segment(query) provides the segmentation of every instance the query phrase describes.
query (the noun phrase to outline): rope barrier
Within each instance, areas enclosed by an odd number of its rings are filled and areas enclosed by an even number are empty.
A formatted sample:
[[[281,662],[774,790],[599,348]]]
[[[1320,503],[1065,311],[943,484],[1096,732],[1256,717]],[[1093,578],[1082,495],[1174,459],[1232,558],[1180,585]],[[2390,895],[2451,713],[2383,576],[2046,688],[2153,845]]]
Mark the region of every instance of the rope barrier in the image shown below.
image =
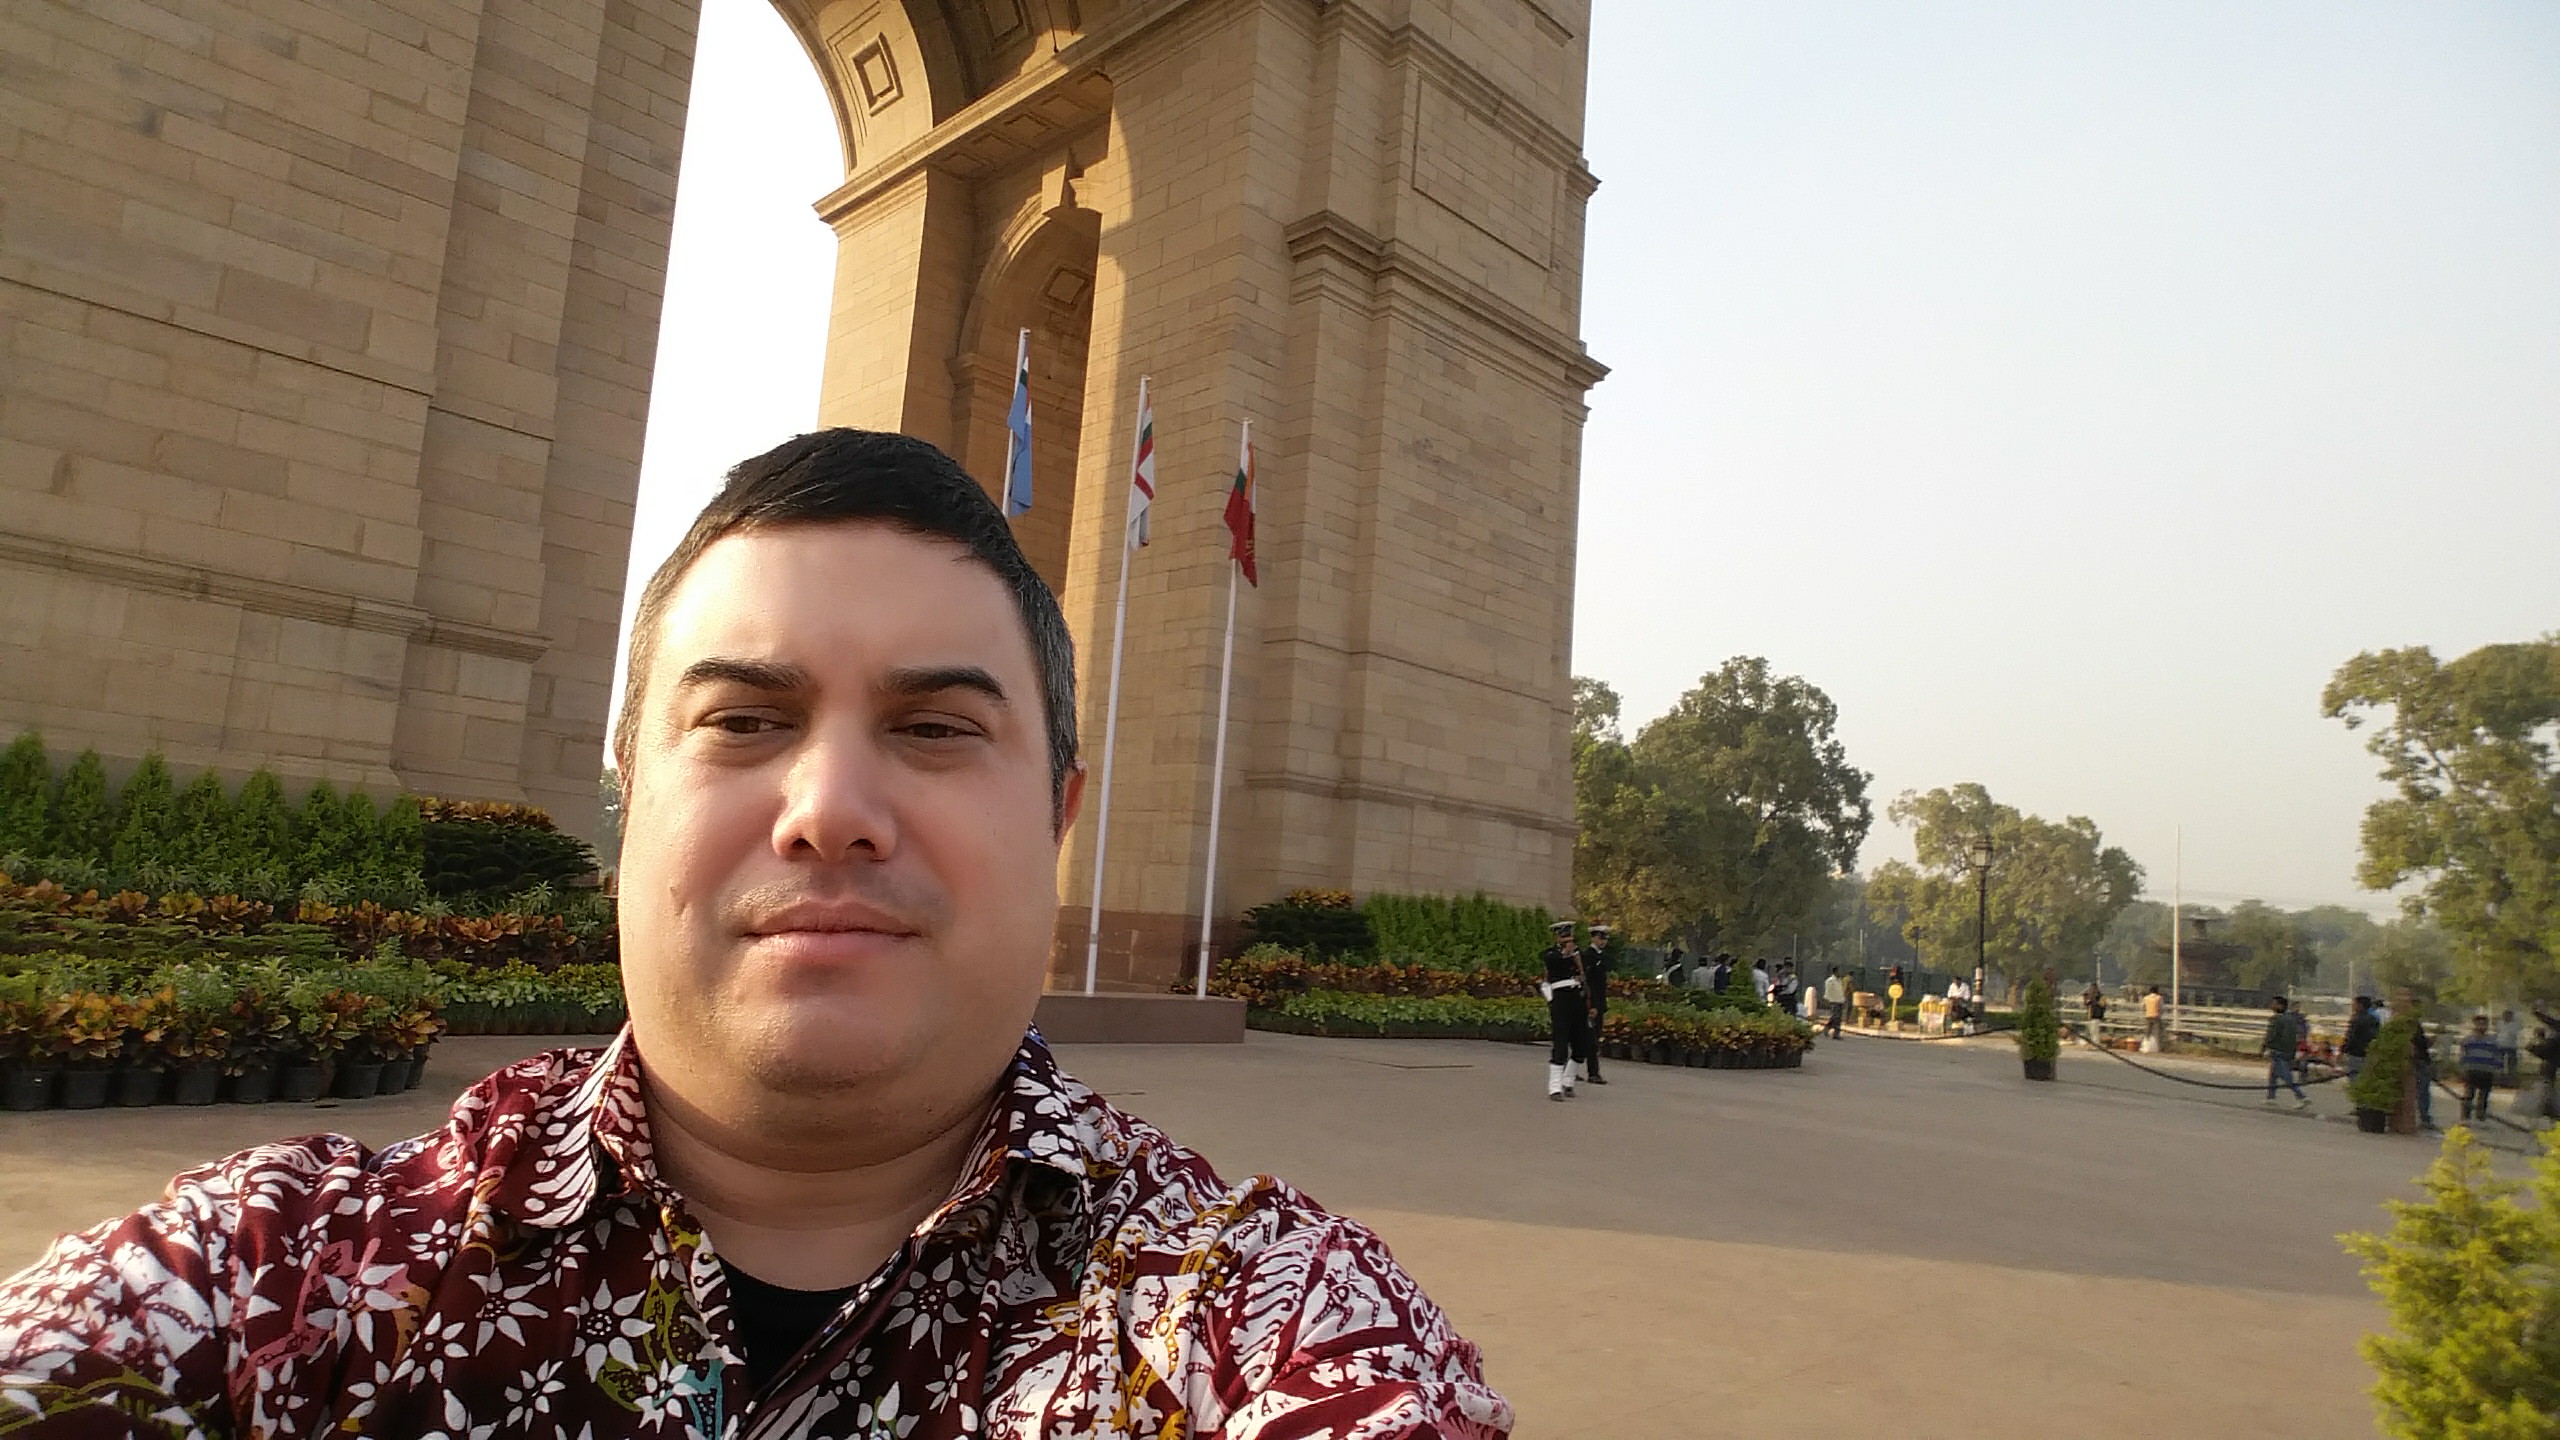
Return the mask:
[[[2066,1024],[2063,1028],[2066,1034],[2106,1055],[2145,1073],[2199,1088],[2234,1091],[2250,1091],[2270,1088],[2263,1082],[2234,1083],[2206,1081],[2178,1074],[2142,1063],[2119,1051],[2103,1046],[2081,1034],[2079,1026]],[[2297,1077],[2296,1084],[2303,1086],[2325,1084],[2345,1078],[2344,1071],[2334,1071],[2328,1075],[2305,1079]]]

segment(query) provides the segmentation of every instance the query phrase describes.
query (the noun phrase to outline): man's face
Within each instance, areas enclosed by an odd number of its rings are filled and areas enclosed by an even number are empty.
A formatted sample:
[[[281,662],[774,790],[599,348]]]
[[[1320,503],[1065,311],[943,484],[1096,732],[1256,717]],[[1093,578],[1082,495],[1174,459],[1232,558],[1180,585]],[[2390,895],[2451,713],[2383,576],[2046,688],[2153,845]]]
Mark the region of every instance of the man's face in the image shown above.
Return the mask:
[[[1036,1001],[1054,926],[1056,841],[1039,674],[1009,591],[960,546],[869,523],[822,523],[731,534],[701,554],[664,608],[635,737],[622,871],[622,937],[635,1033],[652,1072],[704,1100],[754,1091],[811,1097],[854,1089],[943,1108],[992,1082],[1021,1037]],[[1066,797],[1071,820],[1081,776]]]

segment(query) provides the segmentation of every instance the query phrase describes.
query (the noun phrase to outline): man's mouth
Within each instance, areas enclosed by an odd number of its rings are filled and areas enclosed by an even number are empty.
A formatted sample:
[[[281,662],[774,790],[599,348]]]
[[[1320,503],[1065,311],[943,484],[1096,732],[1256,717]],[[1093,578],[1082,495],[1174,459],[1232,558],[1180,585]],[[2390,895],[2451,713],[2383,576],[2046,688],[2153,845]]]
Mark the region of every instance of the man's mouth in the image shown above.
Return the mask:
[[[889,912],[857,901],[797,901],[752,918],[744,929],[749,939],[810,935],[869,935],[887,939],[913,938],[921,933],[918,927]]]

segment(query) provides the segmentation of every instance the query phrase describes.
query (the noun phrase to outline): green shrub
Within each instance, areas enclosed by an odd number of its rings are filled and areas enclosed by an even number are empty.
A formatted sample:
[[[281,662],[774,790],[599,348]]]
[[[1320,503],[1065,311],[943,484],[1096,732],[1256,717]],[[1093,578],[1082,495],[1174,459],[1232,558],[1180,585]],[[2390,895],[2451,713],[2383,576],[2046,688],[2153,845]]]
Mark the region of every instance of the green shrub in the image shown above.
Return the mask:
[[[84,750],[64,774],[51,802],[46,845],[37,853],[95,864],[107,861],[115,834],[115,812],[101,758],[94,749]]]
[[[0,755],[0,853],[43,854],[49,838],[48,812],[52,786],[50,765],[40,736],[32,730],[22,732]]]
[[[1537,967],[1539,953],[1552,942],[1548,928],[1552,918],[1544,908],[1516,906],[1478,893],[1468,896],[1375,894],[1362,906],[1380,955],[1436,963],[1458,963],[1527,972]]]
[[[217,775],[209,769],[202,772],[178,794],[172,808],[172,844],[159,859],[183,869],[203,873],[228,870],[231,845],[231,806],[224,786]]]
[[[597,864],[592,850],[573,835],[527,825],[468,820],[435,820],[420,824],[421,875],[429,893],[444,896],[507,896],[537,885],[557,886],[592,874]]]
[[[1375,937],[1366,914],[1345,904],[1322,903],[1293,897],[1248,909],[1242,919],[1252,943],[1274,945],[1311,959],[1372,956],[1376,949]]]
[[[425,871],[423,841],[422,804],[420,797],[404,794],[392,801],[382,812],[377,832],[377,869],[386,880],[422,882]]]
[[[227,863],[221,867],[238,874],[267,872],[290,877],[295,857],[292,816],[278,778],[271,771],[261,767],[248,778],[232,806],[226,847]]]
[[[2404,1096],[2413,1066],[2413,1047],[2419,1020],[2415,1015],[2400,1015],[2382,1025],[2369,1046],[2365,1066],[2347,1085],[2350,1102],[2358,1108],[2396,1112]]]
[[[2015,1036],[2021,1057],[2028,1060],[2050,1061],[2058,1056],[2060,1045],[2059,1021],[2053,986],[2046,978],[2037,975],[2027,986],[2016,1016]]]
[[[176,838],[175,792],[172,777],[160,752],[154,751],[146,755],[119,792],[116,809],[116,826],[107,859],[112,869],[133,872],[148,864],[167,864]]]
[[[2395,1220],[2389,1235],[2357,1234],[2341,1237],[2392,1316],[2392,1333],[2365,1337],[2361,1349],[2379,1377],[2373,1392],[2382,1433],[2408,1440],[2548,1440],[2560,1410],[2560,1156],[2547,1145],[2527,1182],[2502,1181],[2493,1174],[2492,1157],[2463,1126],[2447,1133],[2441,1155],[2421,1181],[2427,1200],[2387,1202]],[[2529,1191],[2531,1204],[2514,1203],[2519,1191]]]

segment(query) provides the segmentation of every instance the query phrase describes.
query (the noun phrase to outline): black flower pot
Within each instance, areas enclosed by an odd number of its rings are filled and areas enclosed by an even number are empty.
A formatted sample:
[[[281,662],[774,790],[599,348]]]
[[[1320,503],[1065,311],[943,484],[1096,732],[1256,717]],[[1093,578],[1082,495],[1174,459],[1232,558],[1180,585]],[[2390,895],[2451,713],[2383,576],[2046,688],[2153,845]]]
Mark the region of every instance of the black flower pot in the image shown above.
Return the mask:
[[[276,1097],[277,1071],[271,1065],[246,1070],[229,1078],[229,1098],[234,1104],[264,1104]]]
[[[218,1068],[210,1065],[196,1065],[182,1068],[176,1071],[171,1093],[173,1103],[183,1106],[204,1106],[214,1104],[218,1096],[222,1077]]]
[[[2358,1106],[2356,1110],[2356,1122],[2360,1132],[2375,1134],[2387,1134],[2391,1111]]]
[[[326,1092],[328,1077],[327,1067],[318,1063],[284,1066],[277,1078],[277,1098],[290,1102],[306,1102],[318,1100]]]
[[[351,1099],[369,1098],[377,1093],[380,1087],[382,1064],[377,1061],[341,1061],[338,1067],[335,1084],[331,1092],[338,1098]]]
[[[382,1061],[380,1076],[374,1093],[378,1095],[390,1095],[400,1093],[405,1087],[411,1063],[405,1058]]]
[[[62,1108],[80,1110],[102,1108],[107,1104],[114,1075],[112,1069],[67,1069],[61,1078]]]
[[[2056,1077],[2056,1060],[2052,1058],[2042,1058],[2022,1057],[2025,1078],[2031,1081],[2053,1081]]]
[[[165,1072],[162,1068],[150,1066],[122,1066],[114,1072],[113,1103],[120,1107],[139,1108],[157,1104]]]
[[[60,1096],[62,1071],[55,1067],[13,1066],[0,1073],[0,1111],[32,1111],[50,1108]]]
[[[428,1061],[428,1052],[422,1049],[408,1062],[406,1074],[403,1085],[403,1090],[414,1090],[422,1083]]]

